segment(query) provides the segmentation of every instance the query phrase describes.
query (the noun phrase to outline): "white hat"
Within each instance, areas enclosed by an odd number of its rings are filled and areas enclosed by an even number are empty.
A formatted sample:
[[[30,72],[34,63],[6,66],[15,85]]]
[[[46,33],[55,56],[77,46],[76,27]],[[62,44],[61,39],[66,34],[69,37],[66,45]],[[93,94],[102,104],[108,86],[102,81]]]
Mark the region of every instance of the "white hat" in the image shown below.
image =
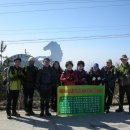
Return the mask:
[[[35,63],[35,58],[33,57],[29,57],[28,62],[30,61],[34,61]]]
[[[129,59],[126,54],[125,54],[121,56],[120,60],[125,59],[123,60],[128,60]]]

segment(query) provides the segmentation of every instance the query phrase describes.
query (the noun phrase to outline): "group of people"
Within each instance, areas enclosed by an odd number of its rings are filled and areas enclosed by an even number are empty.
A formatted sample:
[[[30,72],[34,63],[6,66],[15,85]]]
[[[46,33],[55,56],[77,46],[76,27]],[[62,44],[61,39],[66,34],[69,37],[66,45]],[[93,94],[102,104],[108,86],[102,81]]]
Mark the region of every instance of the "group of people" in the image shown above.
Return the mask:
[[[57,88],[58,86],[67,85],[71,86],[76,85],[95,85],[99,86],[100,85],[105,86],[105,106],[104,111],[109,114],[110,107],[112,103],[115,86],[115,82],[119,82],[119,108],[115,111],[118,112],[122,112],[124,111],[123,106],[124,96],[126,92],[129,106],[129,115],[130,113],[130,66],[128,62],[129,57],[128,59],[127,55],[121,55],[123,56],[119,59],[121,60],[121,64],[116,67],[113,64],[111,59],[110,59],[106,61],[106,65],[101,69],[100,69],[98,64],[96,63],[95,63],[88,74],[85,70],[85,65],[84,61],[78,61],[76,70],[73,69],[73,65],[72,61],[70,61],[66,62],[65,66],[66,68],[64,72],[60,66],[60,63],[57,61],[54,62],[52,66],[50,63],[50,59],[46,57],[43,61],[43,68],[38,70],[38,68],[34,66],[35,60],[35,58],[31,57],[28,60],[28,66],[27,66],[23,68],[20,67],[21,59],[17,57],[14,61],[14,65],[9,68],[8,75],[8,84],[7,101],[7,105],[6,110],[8,119],[11,119],[11,116],[20,116],[20,115],[16,110],[17,103],[20,90],[21,90],[21,86],[23,86],[22,88],[24,96],[24,109],[26,113],[27,116],[34,115],[33,108],[33,97],[35,88],[39,92],[40,96],[40,106],[41,110],[40,117],[43,117],[44,115],[51,116],[50,110],[50,106],[55,112],[57,109]]]

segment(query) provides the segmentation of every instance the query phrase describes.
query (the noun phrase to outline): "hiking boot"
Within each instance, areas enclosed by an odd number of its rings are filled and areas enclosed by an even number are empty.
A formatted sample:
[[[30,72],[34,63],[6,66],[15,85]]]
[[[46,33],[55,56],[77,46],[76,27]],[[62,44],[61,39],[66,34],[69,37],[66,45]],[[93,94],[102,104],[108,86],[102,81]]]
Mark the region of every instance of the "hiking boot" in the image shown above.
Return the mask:
[[[107,114],[111,112],[108,110],[105,111],[106,115]]]
[[[124,109],[123,108],[119,108],[115,111],[118,112],[124,112]]]
[[[43,117],[44,116],[44,112],[41,112],[40,115],[40,117]]]
[[[30,116],[30,112],[29,114],[28,112],[24,115],[29,116]]]
[[[13,111],[12,116],[19,117],[20,117],[20,114],[16,112],[14,112]]]
[[[47,116],[52,116],[51,113],[47,112],[44,114]]]
[[[11,115],[7,115],[7,119],[12,119]]]
[[[28,109],[26,108],[23,110],[27,113],[28,113]]]
[[[33,116],[34,115],[36,114],[32,111],[28,113]]]

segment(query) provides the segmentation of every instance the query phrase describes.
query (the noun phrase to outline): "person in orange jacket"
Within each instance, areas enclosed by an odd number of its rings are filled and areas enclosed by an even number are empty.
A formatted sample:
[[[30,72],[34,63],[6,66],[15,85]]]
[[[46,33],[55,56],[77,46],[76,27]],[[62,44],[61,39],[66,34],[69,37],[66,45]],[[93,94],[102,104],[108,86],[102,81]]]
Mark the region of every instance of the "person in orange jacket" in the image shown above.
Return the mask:
[[[73,86],[74,85],[78,82],[78,78],[76,74],[73,70],[72,67],[73,69],[73,65],[72,61],[70,61],[66,62],[66,63],[65,67],[66,65],[66,70],[61,74],[60,81],[61,81],[63,85],[69,86]]]

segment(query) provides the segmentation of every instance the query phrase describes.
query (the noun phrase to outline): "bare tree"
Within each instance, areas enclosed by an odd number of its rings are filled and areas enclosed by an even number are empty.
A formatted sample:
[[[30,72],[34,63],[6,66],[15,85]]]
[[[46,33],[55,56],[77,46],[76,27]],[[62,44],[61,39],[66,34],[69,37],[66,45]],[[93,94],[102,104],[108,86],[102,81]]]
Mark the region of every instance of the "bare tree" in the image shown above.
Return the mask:
[[[7,46],[8,45],[4,45],[4,41],[1,41],[0,48],[0,52],[1,62],[1,66],[2,68],[3,60],[3,52],[6,50]]]

